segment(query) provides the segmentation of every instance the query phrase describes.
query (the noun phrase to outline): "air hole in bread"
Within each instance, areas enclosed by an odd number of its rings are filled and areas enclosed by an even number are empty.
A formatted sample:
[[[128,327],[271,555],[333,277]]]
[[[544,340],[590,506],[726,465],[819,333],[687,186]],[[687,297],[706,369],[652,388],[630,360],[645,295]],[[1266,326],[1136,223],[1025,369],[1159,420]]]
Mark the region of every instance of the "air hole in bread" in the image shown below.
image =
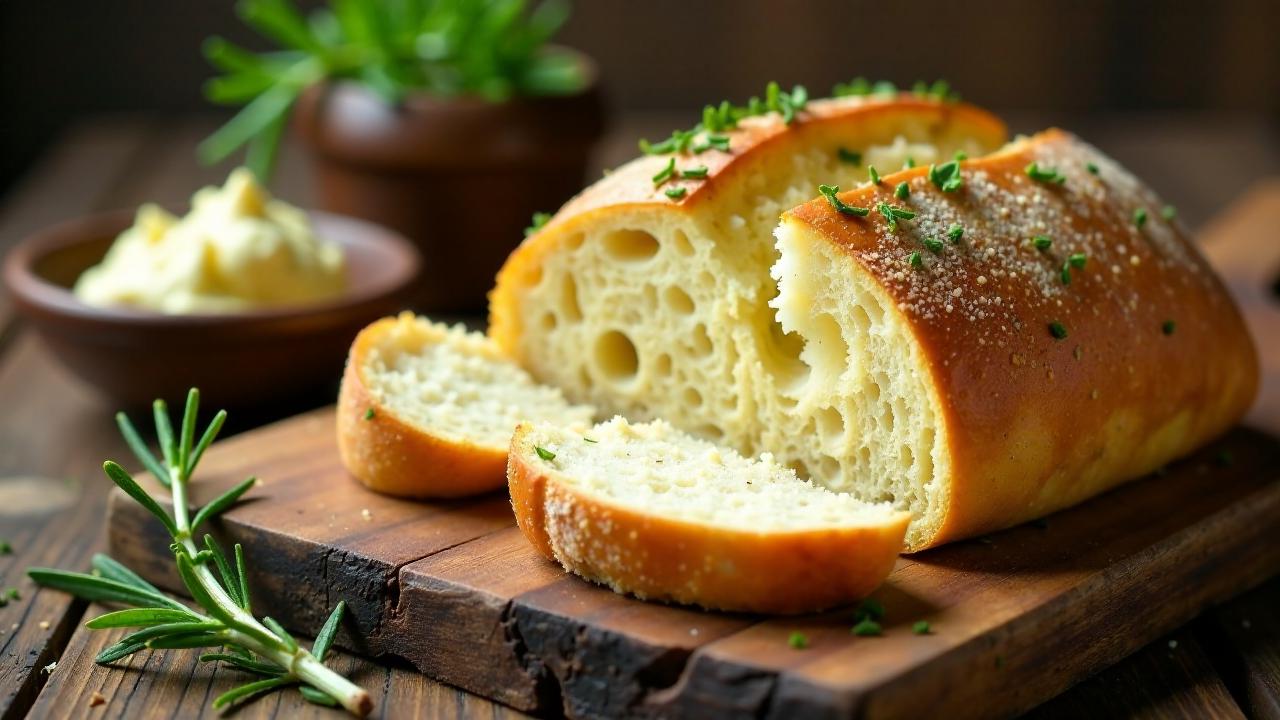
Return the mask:
[[[643,299],[646,310],[653,312],[658,309],[658,295],[656,287],[650,284],[645,284],[643,291]]]
[[[825,455],[821,457],[819,464],[820,480],[823,481],[833,480],[839,477],[841,469],[840,463],[834,458],[830,456]]]
[[[694,255],[695,250],[686,233],[681,230],[676,230],[672,236],[672,245],[677,253],[686,257]]]
[[[704,423],[694,429],[694,434],[705,439],[716,441],[720,440],[724,435],[723,429],[714,424],[708,423]]]
[[[691,408],[696,408],[701,406],[704,400],[702,394],[695,388],[690,387],[684,389],[682,395],[682,399],[685,405]]]
[[[680,288],[675,286],[669,286],[664,292],[664,298],[668,306],[674,311],[680,314],[687,315],[693,313],[695,309],[695,303],[689,294]]]
[[[845,429],[844,419],[838,410],[829,407],[818,409],[815,413],[818,428],[827,443],[835,443],[840,441],[843,437]]]
[[[708,334],[706,325],[702,323],[698,323],[694,328],[691,336],[692,348],[694,355],[701,357],[710,355],[713,349],[713,344]]]
[[[639,368],[639,359],[635,345],[627,335],[617,330],[611,330],[601,335],[596,342],[595,351],[596,366],[607,380],[615,384],[627,384],[635,381]]]
[[[665,376],[670,375],[672,371],[672,359],[670,355],[666,353],[661,353],[655,357],[653,365],[654,371],[657,375]]]
[[[567,274],[563,276],[561,289],[560,306],[563,315],[567,321],[576,322],[582,320],[583,316],[579,300],[577,283],[573,275]]]
[[[813,318],[813,331],[810,337],[809,343],[801,357],[814,368],[814,380],[820,388],[824,388],[835,382],[848,366],[849,346],[845,341],[839,324],[831,314],[823,313]]]
[[[903,469],[910,469],[915,463],[914,450],[908,445],[905,444],[901,446],[899,454],[899,463]]]
[[[654,257],[660,249],[660,244],[655,236],[642,230],[629,229],[613,230],[603,237],[603,245],[607,254],[617,260],[632,262],[646,261]]]

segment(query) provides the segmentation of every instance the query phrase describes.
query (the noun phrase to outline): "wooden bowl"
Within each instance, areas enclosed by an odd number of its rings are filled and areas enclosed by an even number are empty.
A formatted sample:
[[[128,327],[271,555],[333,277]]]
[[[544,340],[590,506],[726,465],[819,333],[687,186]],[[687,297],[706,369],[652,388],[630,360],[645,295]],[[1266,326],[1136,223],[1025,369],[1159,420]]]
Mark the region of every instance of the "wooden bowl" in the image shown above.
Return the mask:
[[[2,276],[19,312],[69,370],[123,407],[138,407],[158,397],[178,404],[191,386],[199,387],[208,404],[220,407],[254,407],[336,385],[347,349],[358,330],[373,320],[399,310],[419,271],[418,251],[403,237],[372,223],[320,212],[309,213],[317,235],[342,245],[347,259],[348,290],[336,299],[302,305],[224,314],[167,315],[139,309],[94,307],[82,302],[69,290],[83,271],[101,260],[114,238],[134,221],[134,210],[97,215],[62,223],[26,238],[5,257]]]

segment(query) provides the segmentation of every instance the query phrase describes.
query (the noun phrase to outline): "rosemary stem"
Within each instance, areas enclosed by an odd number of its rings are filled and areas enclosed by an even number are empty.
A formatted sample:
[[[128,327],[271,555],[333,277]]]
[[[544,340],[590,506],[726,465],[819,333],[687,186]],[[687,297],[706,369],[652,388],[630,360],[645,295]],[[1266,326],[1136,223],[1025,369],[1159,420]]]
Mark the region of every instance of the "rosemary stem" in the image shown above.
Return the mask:
[[[288,669],[288,676],[309,684],[335,699],[352,714],[362,717],[372,710],[372,701],[366,691],[325,666],[306,649],[299,647],[293,650],[228,595],[207,565],[202,563],[193,566],[195,576],[203,588],[233,621],[229,630],[236,642]],[[174,517],[181,543],[193,558],[199,551],[191,533],[187,500],[187,476],[181,468],[170,467],[172,501],[174,508]]]

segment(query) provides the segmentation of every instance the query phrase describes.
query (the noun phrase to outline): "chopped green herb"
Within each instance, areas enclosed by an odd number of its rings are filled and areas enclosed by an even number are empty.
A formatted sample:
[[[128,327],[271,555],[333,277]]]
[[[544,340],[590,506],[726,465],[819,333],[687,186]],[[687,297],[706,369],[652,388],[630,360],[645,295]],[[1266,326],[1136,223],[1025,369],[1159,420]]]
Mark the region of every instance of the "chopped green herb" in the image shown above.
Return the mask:
[[[917,635],[927,635],[931,633],[931,627],[928,621],[924,620],[921,620],[914,623],[912,627],[912,632]]]
[[[927,96],[929,91],[929,85],[926,81],[918,80],[912,85],[912,94],[918,96]]]
[[[880,184],[881,180],[880,175],[874,166],[868,166],[869,179],[871,183],[876,185]]]
[[[841,162],[854,165],[861,165],[862,159],[862,153],[841,147],[837,151],[838,157]]]
[[[1037,235],[1032,238],[1032,243],[1037,250],[1044,251],[1049,249],[1052,244],[1052,240],[1048,236],[1042,235]]]
[[[910,169],[916,167],[916,162],[913,158],[908,156],[905,160],[904,165],[904,169]]]
[[[667,163],[662,170],[655,174],[652,178],[655,187],[660,186],[675,176],[675,168],[676,162],[675,157],[670,157]]]
[[[548,461],[553,460],[556,456],[556,454],[540,446],[535,446],[535,451],[539,458]]]
[[[374,408],[370,407],[366,409],[363,415],[363,419],[367,421],[376,418],[376,413]]]
[[[897,220],[911,220],[916,217],[916,213],[906,209],[890,205],[884,202],[879,202],[876,206],[877,211],[886,218],[890,231],[897,231]]]
[[[880,623],[869,618],[867,618],[860,621],[852,627],[851,632],[852,634],[865,637],[882,635],[882,627]]]
[[[1166,221],[1171,221],[1175,219],[1177,215],[1177,211],[1175,207],[1171,205],[1165,205],[1161,211],[1162,218]]]
[[[8,604],[8,600],[6,596],[0,595],[0,607],[6,607]]]
[[[907,183],[903,181],[896,186],[894,193],[895,197],[901,200],[906,200],[910,194],[910,189]]]
[[[791,93],[782,92],[777,82],[770,82],[766,87],[765,107],[769,110],[780,113],[785,124],[789,125],[794,121],[796,112],[805,108],[808,100],[808,93],[806,87],[798,85],[794,87]]]
[[[957,150],[953,156],[953,160],[957,162],[961,162],[968,159],[967,153],[961,150]]]
[[[882,80],[875,83],[871,90],[871,94],[885,96],[889,96],[897,94],[898,90],[897,86],[891,81]]]
[[[948,230],[947,235],[950,240],[953,244],[958,243],[963,237],[965,232],[963,227],[957,224],[953,224]]]
[[[943,191],[948,193],[957,191],[963,184],[958,161],[953,161],[939,165],[930,165],[928,175],[930,182]]]
[[[0,555],[7,555],[12,553],[13,551],[11,544],[9,542],[4,540],[0,540]]]
[[[875,599],[870,597],[862,600],[855,610],[854,617],[857,620],[868,618],[875,620],[879,620],[883,618],[885,614],[885,610],[882,603]]]
[[[1099,167],[1095,163],[1091,162],[1087,162],[1085,166],[1088,172],[1096,176],[1099,175]]]
[[[1071,282],[1071,266],[1070,262],[1064,262],[1061,269],[1060,274],[1061,281],[1063,285],[1069,285]]]
[[[910,266],[916,269],[923,269],[923,260],[920,252],[913,252],[909,255],[908,260]]]
[[[844,97],[865,96],[871,93],[871,84],[865,77],[858,77],[847,83],[839,83],[834,86],[832,92],[833,97],[839,98]]]
[[[722,101],[718,106],[708,105],[704,107],[703,113],[702,128],[710,132],[718,132],[730,129],[736,128],[738,117],[732,104],[727,101]]]
[[[1165,320],[1161,326],[1162,333],[1167,336],[1173,334],[1176,330],[1176,323],[1172,320]]]
[[[642,153],[649,155],[680,153],[687,150],[693,138],[697,134],[699,128],[687,130],[674,130],[669,138],[656,144],[642,138],[639,142],[639,148]]]
[[[1137,208],[1133,213],[1133,222],[1136,227],[1140,229],[1144,226],[1148,218],[1147,211],[1143,208]]]
[[[842,214],[850,216],[861,217],[865,217],[870,213],[869,209],[854,206],[844,203],[837,195],[840,189],[838,185],[819,185],[818,190],[827,200],[832,207]]]
[[[1050,333],[1055,339],[1060,340],[1065,339],[1068,335],[1066,327],[1060,322],[1054,321],[1049,323],[1048,327]]]
[[[12,588],[8,588],[6,592],[7,598],[11,600],[20,600],[21,598],[18,588],[14,587]]]
[[[788,638],[788,645],[793,649],[799,650],[807,648],[809,643],[807,636],[799,631],[792,631]]]
[[[1058,184],[1060,185],[1065,183],[1066,177],[1057,170],[1050,168],[1040,168],[1037,162],[1034,161],[1026,166],[1025,171],[1030,178],[1037,181]]]
[[[935,254],[938,254],[942,252],[944,246],[942,242],[932,237],[926,237],[923,241],[924,246],[931,252]]]
[[[700,154],[711,149],[715,149],[727,153],[730,149],[730,140],[729,136],[723,135],[714,135],[708,134],[702,143],[695,144],[692,149],[695,154]]]
[[[684,197],[687,193],[687,188],[681,187],[667,188],[664,193],[667,197],[673,200],[678,200]]]
[[[1084,253],[1075,253],[1069,256],[1069,262],[1071,266],[1077,269],[1082,269],[1085,267],[1087,260],[1087,255]]]
[[[583,439],[584,441],[589,443],[596,444],[598,441],[594,439],[587,437],[584,436]]]
[[[681,177],[691,179],[703,179],[707,177],[709,170],[707,166],[704,165],[691,168],[684,169],[680,171]]]
[[[531,225],[524,229],[524,236],[527,237],[541,229],[552,217],[552,213],[540,212],[535,212],[532,217]]]

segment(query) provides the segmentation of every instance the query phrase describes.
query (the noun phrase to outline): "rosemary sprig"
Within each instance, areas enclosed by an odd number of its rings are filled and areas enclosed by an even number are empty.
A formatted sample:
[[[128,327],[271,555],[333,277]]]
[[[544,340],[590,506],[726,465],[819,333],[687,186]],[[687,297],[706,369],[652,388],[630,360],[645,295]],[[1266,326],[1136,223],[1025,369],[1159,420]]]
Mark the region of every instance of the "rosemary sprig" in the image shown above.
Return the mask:
[[[227,413],[219,411],[198,441],[194,438],[200,393],[194,388],[189,392],[179,433],[175,438],[165,403],[158,399],[153,406],[161,457],[157,458],[146,446],[130,420],[121,412],[115,417],[123,435],[140,462],[170,489],[173,508],[171,515],[115,461],[104,462],[104,471],[113,482],[161,521],[169,532],[179,576],[203,613],[169,597],[117,561],[100,554],[92,559],[92,575],[45,568],[30,568],[27,575],[43,586],[62,590],[89,601],[120,604],[130,607],[98,616],[86,624],[91,629],[140,628],[104,650],[94,659],[100,664],[108,664],[144,649],[221,648],[225,651],[200,655],[203,662],[222,662],[262,678],[223,693],[212,702],[215,709],[237,705],[276,688],[296,686],[308,702],[343,708],[362,718],[373,708],[368,693],[321,663],[339,627],[346,603],[338,602],[309,651],[271,618],[256,619],[251,611],[243,549],[236,543],[230,560],[210,534],[203,535],[201,548],[194,539],[201,524],[229,508],[257,482],[251,477],[222,494],[190,517],[187,503],[188,483],[203,453],[220,430]]]

